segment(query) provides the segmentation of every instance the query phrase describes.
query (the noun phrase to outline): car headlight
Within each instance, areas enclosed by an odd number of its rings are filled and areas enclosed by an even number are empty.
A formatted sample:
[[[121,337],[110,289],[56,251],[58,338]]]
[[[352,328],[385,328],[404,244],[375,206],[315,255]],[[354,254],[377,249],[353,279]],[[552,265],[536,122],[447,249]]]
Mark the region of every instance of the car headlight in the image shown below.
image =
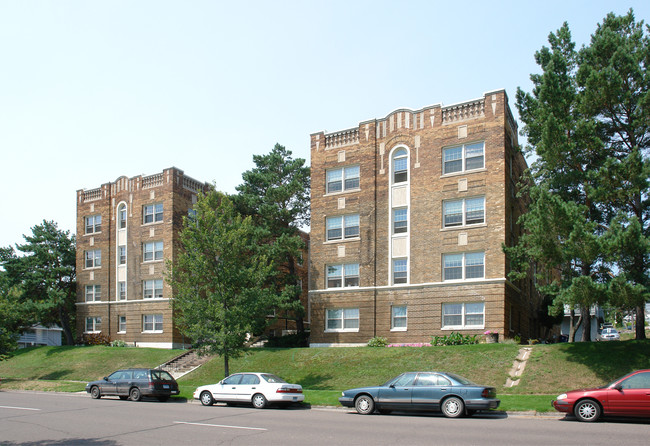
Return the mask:
[[[567,399],[567,394],[566,393],[559,395],[557,398],[557,400],[562,400]]]
[[[345,397],[345,392],[343,392],[341,393],[342,397]]]

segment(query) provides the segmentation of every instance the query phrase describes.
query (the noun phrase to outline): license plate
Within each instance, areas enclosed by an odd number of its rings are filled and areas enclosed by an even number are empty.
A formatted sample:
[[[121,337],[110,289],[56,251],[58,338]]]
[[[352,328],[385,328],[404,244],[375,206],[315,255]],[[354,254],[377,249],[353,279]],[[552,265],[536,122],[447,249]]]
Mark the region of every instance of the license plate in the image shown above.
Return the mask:
[[[164,384],[163,387],[165,389],[169,389],[169,385],[168,384]]]
[[[297,401],[297,397],[293,397],[293,401]]]

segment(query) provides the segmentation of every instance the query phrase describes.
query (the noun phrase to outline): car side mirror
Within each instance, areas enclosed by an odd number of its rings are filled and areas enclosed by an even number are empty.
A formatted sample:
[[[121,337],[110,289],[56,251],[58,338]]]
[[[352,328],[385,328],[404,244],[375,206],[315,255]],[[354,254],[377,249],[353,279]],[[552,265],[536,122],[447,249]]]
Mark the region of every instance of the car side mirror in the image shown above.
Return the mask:
[[[391,384],[390,383],[389,388],[395,388],[395,384]]]
[[[108,381],[109,380],[108,377],[103,377],[104,382],[105,381]]]
[[[619,383],[617,384],[612,388],[619,391],[623,390],[622,389],[622,385]]]

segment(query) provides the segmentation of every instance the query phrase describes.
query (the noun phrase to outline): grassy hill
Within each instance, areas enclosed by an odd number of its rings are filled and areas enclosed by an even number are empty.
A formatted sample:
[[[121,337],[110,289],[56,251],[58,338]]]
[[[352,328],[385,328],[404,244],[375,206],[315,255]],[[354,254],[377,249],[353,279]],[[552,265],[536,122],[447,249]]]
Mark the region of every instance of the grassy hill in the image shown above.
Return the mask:
[[[501,409],[550,411],[550,400],[558,394],[570,389],[601,385],[632,370],[650,367],[650,341],[621,341],[623,342],[535,345],[519,386],[511,388],[503,387],[520,346],[513,344],[488,344],[442,347],[277,349],[254,349],[245,355],[230,362],[230,372],[247,371],[262,371],[275,373],[289,381],[299,383],[305,388],[306,402],[317,405],[337,405],[340,392],[348,388],[381,383],[406,370],[429,370],[452,371],[479,383],[495,386],[502,401]],[[0,362],[1,388],[53,390],[62,391],[83,391],[85,382],[97,379],[119,368],[128,367],[154,367],[178,355],[182,351],[137,348],[85,347],[39,347],[20,350],[10,359]],[[200,385],[217,382],[224,377],[222,358],[215,357],[195,371],[179,379],[182,397],[191,398],[193,390]]]

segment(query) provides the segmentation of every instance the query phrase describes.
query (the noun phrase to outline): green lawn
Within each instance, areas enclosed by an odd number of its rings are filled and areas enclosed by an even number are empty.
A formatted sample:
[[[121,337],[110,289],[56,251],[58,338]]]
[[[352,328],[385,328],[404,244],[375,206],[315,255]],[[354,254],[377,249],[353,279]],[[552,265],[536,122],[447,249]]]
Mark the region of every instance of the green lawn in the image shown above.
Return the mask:
[[[406,370],[431,370],[452,371],[479,383],[496,386],[502,410],[553,411],[549,403],[557,395],[571,389],[601,385],[634,369],[650,368],[650,341],[613,342],[536,345],[528,362],[519,386],[508,388],[503,387],[520,346],[511,343],[440,347],[276,349],[253,349],[240,358],[231,359],[229,372],[250,371],[270,372],[304,386],[307,404],[338,406],[338,398],[342,390],[354,387],[379,384]],[[84,347],[37,347],[17,351],[11,359],[0,362],[1,388],[37,390],[82,391],[87,381],[98,379],[119,368],[128,367],[155,367],[178,355],[182,351],[138,348]],[[196,386],[217,382],[225,376],[222,358],[215,357],[195,371],[180,378],[181,398],[191,399]]]

